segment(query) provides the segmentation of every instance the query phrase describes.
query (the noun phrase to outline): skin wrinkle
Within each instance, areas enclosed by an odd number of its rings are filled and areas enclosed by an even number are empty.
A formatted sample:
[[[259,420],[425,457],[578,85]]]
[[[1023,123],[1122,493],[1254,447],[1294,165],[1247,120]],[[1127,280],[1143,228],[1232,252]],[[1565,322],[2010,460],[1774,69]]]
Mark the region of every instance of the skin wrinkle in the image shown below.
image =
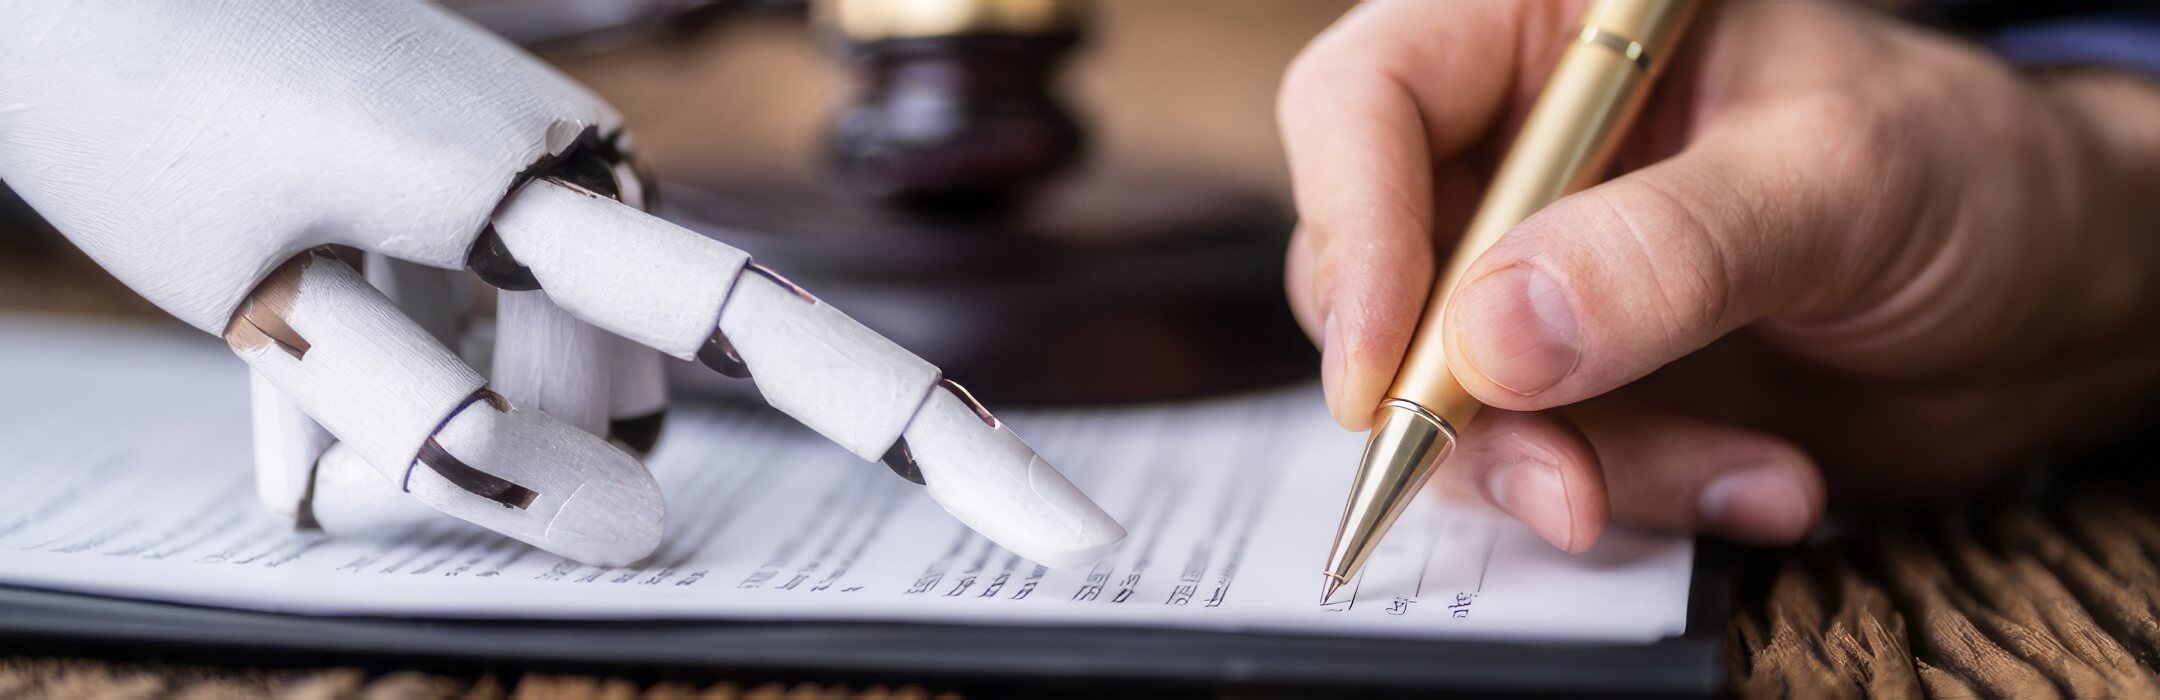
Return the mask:
[[[1314,255],[1312,235],[1307,232],[1305,224],[1301,221],[1294,224],[1289,251],[1286,253],[1283,277],[1285,296],[1294,317],[1304,328],[1308,336],[1317,340],[1319,336],[1309,323],[1313,310],[1316,285],[1311,283],[1314,274],[1306,268]]]
[[[1407,218],[1429,231],[1430,219],[1418,215],[1414,200],[1406,191],[1407,186],[1369,180],[1360,184],[1381,188],[1378,192],[1358,191],[1339,199],[1324,197],[1319,199],[1337,203],[1334,207],[1309,207],[1335,213],[1361,213],[1363,219],[1348,226],[1308,218],[1303,222],[1313,233],[1320,249],[1325,250],[1332,241],[1339,239],[1335,228],[1360,229],[1355,223],[1363,223],[1376,230],[1385,230],[1386,226],[1370,226],[1376,222],[1385,222],[1389,217],[1375,213],[1411,214]],[[1278,101],[1278,115],[1296,115],[1291,106],[1320,102],[1303,93],[1307,88],[1288,87]],[[1387,152],[1394,144],[1370,142],[1378,138],[1364,131],[1335,134],[1350,139],[1360,152]],[[1316,69],[1310,61],[1302,61],[1292,67],[1285,81],[1286,86],[1331,84],[1297,77],[1315,70],[1338,67],[1322,64]],[[1414,105],[1407,87],[1383,73],[1383,95],[1387,89],[1398,91],[1393,97]],[[1303,197],[1296,197],[1299,189],[1293,186],[1293,196],[1301,202],[1312,199],[1309,187]],[[1280,121],[1291,122],[1300,121],[1296,116],[1278,116]],[[1334,183],[1314,183],[1325,189],[1334,189]],[[1286,131],[1298,129],[1298,124],[1286,124]],[[1421,116],[1419,132],[1424,130]]]
[[[1965,301],[1947,309],[1938,323],[1956,328],[1968,346],[1965,353],[1950,352],[1955,367],[1968,377],[1990,371],[2025,369],[2031,359],[2048,353],[2046,334],[2036,337],[2029,331],[2046,327],[2050,333],[2064,331],[2065,307],[2055,306],[2069,300],[2045,279],[2051,276],[2044,268],[2060,265],[2076,269],[2084,266],[2051,261],[2045,251],[2000,245],[1982,249],[1957,270],[1963,273],[1946,279],[1944,296]],[[1967,211],[1960,216],[1959,230],[1970,230],[1985,221],[2005,218],[2007,213],[1991,209]],[[2005,288],[2025,291],[2019,294],[2003,295]]]
[[[1318,252],[1313,236],[1301,221],[1292,232],[1292,251],[1286,256],[1285,269],[1285,292],[1291,304],[1293,315],[1311,339],[1322,340],[1322,327],[1313,326],[1315,321],[1324,322],[1326,318],[1319,316],[1319,306],[1317,274],[1313,269]]]
[[[2112,255],[2108,253],[2125,249],[2138,250],[2137,244],[2098,235],[2109,230],[2091,214],[2099,207],[2064,207],[2060,217],[2070,222],[2053,228],[2062,233],[2080,234],[2074,245],[2063,247],[2070,258],[2097,261],[2090,267],[2061,267],[2052,281],[2059,298],[2080,300],[2062,306],[2086,310],[2077,319],[2149,318],[2153,297],[2141,271],[2153,264],[2152,255]],[[2081,118],[2066,100],[2050,103],[2051,124],[2062,126],[2081,124],[2085,129],[2058,128],[2047,132],[2054,147],[2047,152],[2074,155],[2046,160],[2050,175],[2041,186],[2052,186],[2054,201],[2075,201],[2077,193],[2102,192],[2094,201],[2130,201],[2144,195],[2107,187],[2115,182],[2105,178],[2088,178],[2084,172],[2069,166],[2071,162],[2110,163],[2113,154],[2095,142],[2101,128]],[[2059,347],[2039,358],[2044,361],[2069,362],[2092,359],[2093,352],[2077,353],[2079,342],[2104,348],[2135,344],[2134,338],[2152,331],[2137,324],[2081,323],[2074,325],[2070,332],[2056,336]]]
[[[1843,95],[1817,95],[1802,106],[1822,124],[1835,125],[1813,140],[1822,145],[1822,167],[1815,176],[1796,183],[1796,191],[1804,193],[1798,212],[1799,225],[1783,233],[1791,238],[1820,232],[1832,241],[1824,258],[1833,262],[1829,269],[1859,269],[1867,259],[1890,258],[1876,253],[1886,238],[1872,234],[1885,230],[1877,220],[1882,214],[1880,201],[1906,201],[1894,198],[1871,199],[1864,188],[1851,183],[1874,181],[1873,173],[1905,150],[1892,145],[1903,140],[1885,132],[1888,121],[1873,109]],[[1837,283],[1822,286],[1826,289],[1867,289],[1865,273],[1853,276],[1837,276]],[[1843,306],[1854,303],[1834,292],[1824,292],[1830,298],[1817,301],[1834,315]],[[1804,162],[1792,165],[1795,172],[1808,172]]]
[[[1561,549],[1571,552],[1581,551],[1577,548],[1577,542],[1585,539],[1581,531],[1587,528],[1583,520],[1579,517],[1575,505],[1574,490],[1571,484],[1572,480],[1555,465],[1547,467],[1554,470],[1562,492],[1562,500],[1568,520],[1566,538],[1560,545]]]
[[[1488,130],[1449,132],[1431,128],[1451,123],[1472,124],[1494,124],[1508,101],[1500,98],[1514,90],[1516,71],[1514,65],[1496,66],[1484,56],[1465,56],[1460,42],[1448,41],[1449,37],[1420,37],[1408,45],[1360,45],[1359,50],[1338,52],[1373,65],[1353,65],[1344,68],[1370,70],[1393,83],[1413,104],[1419,117],[1427,122],[1426,138],[1433,156],[1450,157],[1489,138]],[[1352,29],[1377,20],[1366,18],[1364,14],[1399,10],[1404,4],[1386,6],[1369,2],[1357,6],[1315,40],[1294,65],[1291,73],[1310,71],[1301,67],[1312,62],[1309,57],[1339,53],[1329,47]],[[1446,101],[1434,103],[1423,100],[1429,91],[1416,89],[1424,81],[1398,73],[1409,69],[1461,76],[1452,84]],[[1496,7],[1512,13],[1515,3],[1489,3],[1465,4],[1473,12],[1490,12]],[[1466,23],[1477,24],[1504,20],[1487,15],[1465,16]],[[1465,104],[1483,106],[1477,114],[1456,114],[1457,107]],[[1327,81],[1315,81],[1286,74],[1285,86]],[[1464,61],[1474,61],[1477,71],[1464,70]],[[1501,51],[1510,60],[1515,60],[1517,51]],[[1463,83],[1469,83],[1478,90],[1468,90]],[[1497,76],[1501,81],[1484,80]],[[1440,120],[1442,114],[1453,119]],[[1385,53],[1368,50],[1383,49]]]
[[[1862,231],[1925,230],[1914,224],[1883,220],[1890,217],[1878,203],[1902,201],[1934,201],[1934,194],[1927,191],[1938,179],[1928,176],[1929,166],[1926,159],[1914,159],[1908,149],[1892,149],[1885,155],[1883,168],[1870,187],[1848,200],[1857,204],[1851,209],[1855,224],[1849,229]],[[1845,246],[1844,255],[1832,255],[1841,259],[1841,267],[1857,271],[1852,276],[1854,287],[1865,289],[1867,281],[1893,279],[1900,262],[1911,253],[1900,254],[1901,250],[1917,247],[1906,237],[1893,238],[1887,254],[1865,255],[1854,252],[1861,246]],[[1839,212],[1833,210],[1831,202],[1822,202],[1816,214],[1816,220],[1835,227]],[[1914,199],[1902,198],[1898,186],[1900,182],[1917,182],[1922,191],[1910,194]],[[1919,170],[1920,176],[1900,177],[1893,174]],[[1831,307],[1836,302],[1824,300],[1818,303]],[[1918,218],[1919,213],[1904,218]]]
[[[1369,376],[1392,375],[1399,358],[1389,356],[1388,348],[1407,348],[1408,332],[1401,333],[1401,338],[1380,338],[1378,342],[1365,342],[1393,327],[1413,324],[1415,311],[1400,303],[1393,313],[1367,310],[1362,304],[1354,313],[1341,316],[1346,323],[1338,351],[1352,354],[1345,387],[1336,387],[1329,398],[1339,401],[1348,388],[1371,383]],[[1370,254],[1375,238],[1387,240],[1386,227],[1373,227],[1370,234],[1341,236],[1332,235],[1332,227],[1315,225],[1309,217],[1305,224],[1314,238],[1309,248],[1315,251],[1311,286],[1314,303],[1302,317],[1309,334],[1319,335],[1314,322],[1342,311],[1329,309],[1343,278],[1338,261],[1345,255],[1354,259],[1384,259]],[[1413,58],[1424,54],[1459,60],[1461,52],[1426,44],[1400,54],[1381,57],[1378,76],[1416,108],[1420,131],[1428,142],[1427,150],[1437,153],[1461,148],[1465,143],[1452,143],[1433,115],[1445,112],[1420,103],[1413,82],[1404,79],[1396,66],[1406,63],[1424,65]],[[1402,229],[1404,233],[1419,232],[1413,239],[1436,240],[1442,237],[1436,229],[1435,214],[1431,210],[1432,193],[1427,191],[1428,205],[1421,210],[1401,188],[1390,187],[1380,200],[1395,202],[1397,213],[1405,213],[1413,228]],[[1316,69],[1312,60],[1300,60],[1286,76],[1277,115],[1296,114],[1290,107],[1301,102],[1296,86],[1321,83],[1300,76]],[[1424,246],[1410,267],[1425,269],[1399,275],[1382,275],[1407,286],[1430,286],[1434,253]],[[1339,22],[1313,44],[1316,48],[1340,40],[1341,32],[1359,21],[1372,21],[1354,15]],[[1482,114],[1466,115],[1464,124],[1490,120],[1502,101],[1472,99],[1467,102],[1491,104]],[[1366,247],[1351,253],[1343,253],[1336,240],[1362,240]],[[1425,290],[1412,290],[1389,298],[1423,300]],[[1453,141],[1473,141],[1480,134],[1464,132]],[[1442,178],[1428,172],[1427,176],[1434,188],[1442,184]],[[1374,5],[1355,8],[1353,14],[1374,11]],[[1294,119],[1280,119],[1290,127],[1285,133],[1295,130]],[[1380,289],[1378,294],[1395,294],[1393,289]],[[1512,77],[1517,71],[1509,70],[1497,74]],[[1496,85],[1505,95],[1509,83]],[[1503,52],[1514,58],[1515,52]]]
[[[1877,148],[1885,154],[1873,161],[1889,161],[1922,171],[1909,177],[1882,177],[1885,189],[1894,181],[1915,183],[1919,189],[1902,196],[1892,193],[1879,196],[1853,195],[1833,197],[1812,207],[1827,231],[1847,231],[1846,237],[1857,235],[1874,245],[1856,243],[1829,257],[1840,262],[1833,269],[1856,270],[1833,284],[1818,285],[1825,289],[1847,289],[1844,299],[1826,298],[1777,316],[1766,327],[1772,335],[1789,341],[1809,357],[1842,369],[1879,374],[1908,371],[1912,368],[1898,365],[1871,368],[1854,362],[1856,358],[1884,355],[1870,346],[1907,343],[1908,333],[1940,324],[1917,322],[1914,313],[1944,306],[1931,301],[1957,286],[1950,279],[1967,268],[1963,236],[1948,236],[1929,246],[1909,236],[1877,236],[1876,231],[1955,231],[1970,228],[1963,223],[1927,223],[1937,215],[1929,207],[1914,207],[1912,213],[1893,217],[1881,209],[1880,202],[1951,200],[1931,160],[1902,158],[1909,148]],[[1849,147],[1837,149],[1838,158],[1822,160],[1840,164],[1837,177],[1821,178],[1834,185],[1874,171],[1873,162],[1854,167]],[[1910,364],[1910,358],[1885,357],[1889,362]],[[1858,206],[1836,207],[1835,201],[1855,202]],[[1837,215],[1838,210],[1859,214]]]
[[[1563,504],[1567,519],[1563,542],[1554,544],[1565,551],[1576,552],[1578,542],[1587,547],[1590,543],[1583,532],[1590,527],[1577,508],[1571,479],[1561,464],[1576,460],[1568,460],[1547,446],[1543,441],[1527,438],[1521,429],[1513,429],[1494,435],[1488,435],[1480,439],[1500,441],[1496,444],[1513,445],[1517,454],[1529,453],[1514,463],[1515,468],[1550,469],[1561,488]],[[1487,501],[1497,504],[1499,500],[1489,487],[1491,474],[1511,465],[1489,465],[1487,472],[1477,478],[1489,486],[1481,489]],[[1563,424],[1554,424],[1556,429],[1567,430],[1573,429]],[[1487,450],[1505,456],[1507,450]],[[1594,468],[1596,457],[1593,452],[1590,457]]]
[[[1881,183],[1880,196],[1855,195],[1847,201],[1863,202],[1855,229],[1865,231],[1966,231],[1975,227],[1966,221],[1976,213],[1965,207],[1954,209],[1952,222],[1940,222],[1937,207],[1912,207],[1913,212],[1900,216],[1889,215],[1879,202],[1957,202],[1977,199],[1982,204],[2003,200],[1998,197],[1974,197],[1971,192],[1939,184],[1965,172],[1945,172],[1936,159],[1913,157],[1917,150],[1909,145],[1898,147],[1892,144],[1930,143],[1934,133],[1942,131],[1939,124],[1919,124],[1867,112],[1859,117],[1869,124],[1904,125],[1912,133],[1884,134],[1868,131],[1879,145],[1869,148],[1880,155],[1860,158],[1859,165],[1850,164],[1851,156],[1841,159],[1840,175],[1832,182],[1869,181]],[[1882,338],[1889,329],[1924,327],[1908,316],[1916,310],[1954,306],[1988,308],[1988,315],[1976,321],[1982,329],[1995,329],[2006,338],[2018,332],[2000,323],[1999,305],[1945,305],[1924,302],[1928,291],[1914,287],[1928,279],[1928,263],[1907,263],[1921,246],[1909,236],[1874,236],[1894,245],[1886,254],[1846,256],[1856,265],[1865,265],[1869,259],[1881,260],[1855,283],[1842,286],[1858,289],[1849,305],[1857,309],[1834,318],[1788,323],[1786,333],[1807,326],[1850,326],[1841,335]],[[1976,293],[1953,291],[1958,286],[1946,280],[1935,296],[1972,298]],[[1903,197],[1892,194],[1893,182],[1916,182],[1920,190]],[[1918,51],[1945,56],[1960,55],[1926,44]],[[1939,248],[1935,263],[1964,267],[1961,259],[1944,259]],[[1976,280],[1972,284],[1984,292],[2003,285]],[[1915,269],[1903,284],[1896,283],[1899,269]],[[2019,138],[1982,139],[2012,145],[2023,143]],[[1868,354],[1862,347],[1836,352],[1847,355]],[[2029,274],[2030,265],[2021,265],[2010,274]],[[1958,245],[1953,235],[1940,243],[1941,247]],[[1925,80],[1908,78],[1896,82],[1927,84]],[[2023,134],[2034,130],[2020,128],[2008,130],[2010,134]],[[1856,323],[1872,315],[1882,317],[1867,323]],[[1957,323],[1954,319],[1940,319],[1936,324]],[[1818,342],[1829,334],[1817,329]],[[1897,173],[1914,170],[1919,172],[1901,177]],[[1886,287],[1883,291],[1870,293],[1866,289]],[[1977,110],[1984,119],[1989,110]],[[1936,97],[1934,101],[1950,101],[1945,97]],[[1866,301],[1870,295],[1881,301]]]
[[[1369,421],[1370,410],[1361,410],[1356,404],[1377,404],[1377,397],[1367,397],[1360,387],[1370,383],[1369,378],[1384,373],[1392,374],[1399,362],[1396,358],[1408,343],[1408,333],[1390,333],[1389,329],[1406,325],[1401,323],[1389,323],[1383,314],[1373,312],[1364,295],[1350,295],[1347,299],[1338,301],[1328,312],[1348,329],[1369,329],[1362,333],[1352,330],[1342,330],[1335,341],[1341,343],[1345,363],[1344,386],[1336,387],[1337,401],[1344,404],[1336,408],[1338,417],[1356,418],[1362,416]],[[1357,372],[1355,368],[1363,368],[1365,372]]]
[[[1732,272],[1718,232],[1712,230],[1693,207],[1662,185],[1657,177],[1644,177],[1631,180],[1631,185],[1652,200],[1664,203],[1663,212],[1676,215],[1680,220],[1673,231],[1687,235],[1694,245],[1684,246],[1689,251],[1707,250],[1711,264],[1680,265],[1678,272],[1694,276],[1695,289],[1709,291],[1697,294],[1673,291],[1672,267],[1658,265],[1644,225],[1628,210],[1617,205],[1610,193],[1597,198],[1628,232],[1649,272],[1648,276],[1659,295],[1668,336],[1691,335],[1700,337],[1692,346],[1700,348],[1732,327],[1725,323],[1741,289],[1732,280],[1743,278]],[[1675,299],[1700,299],[1710,302],[1698,310],[1687,304],[1676,302]],[[1682,261],[1697,262],[1693,256],[1681,256]]]
[[[1367,355],[1376,361],[1388,351],[1384,348],[1367,350],[1376,343],[1367,343],[1368,329],[1400,325],[1384,314],[1377,320],[1367,319],[1372,313],[1363,297],[1394,293],[1393,284],[1357,284],[1352,292],[1343,292],[1344,260],[1379,259],[1372,251],[1381,247],[1379,241],[1401,240],[1394,236],[1352,233],[1356,231],[1431,231],[1432,223],[1428,212],[1422,212],[1403,185],[1380,183],[1378,191],[1363,191],[1338,199],[1322,196],[1319,201],[1335,201],[1338,205],[1325,210],[1350,215],[1349,224],[1319,223],[1308,217],[1303,226],[1312,239],[1308,247],[1316,251],[1312,279],[1316,315],[1323,318],[1331,313],[1339,315],[1346,323],[1339,352],[1352,352],[1351,368],[1368,368]],[[1285,90],[1278,111],[1287,111],[1287,106],[1311,101],[1300,92]],[[1352,371],[1346,379],[1350,387],[1370,382],[1364,378],[1371,373]],[[1299,199],[1310,212],[1314,196],[1308,188]],[[1298,79],[1294,72],[1285,84],[1320,84]],[[1333,307],[1346,301],[1357,307],[1346,312]],[[1405,90],[1405,86],[1386,81],[1383,89]],[[1385,149],[1373,144],[1359,144],[1368,152]],[[1314,70],[1312,62],[1301,62],[1302,72]],[[1407,347],[1407,334],[1403,334],[1402,347]],[[1398,97],[1412,94],[1404,90]],[[1421,119],[1418,131],[1425,129]],[[1362,272],[1362,265],[1351,268]]]
[[[1485,130],[1444,130],[1445,123],[1436,121],[1442,115],[1453,116],[1459,124],[1493,124],[1504,105],[1495,95],[1506,95],[1514,89],[1516,71],[1511,69],[1496,74],[1508,76],[1508,80],[1482,86],[1493,93],[1471,95],[1453,94],[1449,104],[1441,105],[1426,104],[1422,98],[1426,91],[1415,89],[1419,81],[1400,72],[1407,69],[1438,70],[1444,74],[1457,75],[1464,56],[1450,46],[1436,49],[1428,45],[1421,50],[1407,51],[1408,56],[1383,56],[1379,59],[1378,74],[1418,106],[1418,115],[1431,153],[1438,158],[1452,158],[1479,141]],[[1484,105],[1474,113],[1456,114],[1449,107],[1460,104]],[[1435,66],[1416,59],[1425,56],[1442,57],[1445,65]],[[1438,41],[1429,37],[1426,41]]]
[[[1343,386],[1335,387],[1330,398],[1337,420],[1358,424],[1370,418],[1351,403],[1377,403],[1377,395],[1366,401],[1362,395],[1385,390],[1383,385],[1364,392],[1358,388],[1374,384],[1374,376],[1392,376],[1402,352],[1407,349],[1415,316],[1414,308],[1406,306],[1407,300],[1422,300],[1424,292],[1416,286],[1429,285],[1432,273],[1429,253],[1407,252],[1411,274],[1395,274],[1340,262],[1344,260],[1406,259],[1388,248],[1401,238],[1368,235],[1341,237],[1327,247],[1316,264],[1315,287],[1321,290],[1316,299],[1321,316],[1333,315],[1343,324],[1341,336],[1335,339],[1348,367]]]
[[[1961,281],[1974,278],[1966,236],[1952,236],[1935,245],[1905,282],[1892,286],[1879,301],[1858,304],[1859,309],[1843,315],[1812,318],[1785,316],[1777,318],[1769,330],[1806,356],[1829,367],[1895,383],[1932,383],[1963,374],[1932,353],[1886,353],[1886,348],[1911,346],[1916,338],[1954,334],[1965,329],[1956,329],[1952,319],[1929,313],[1952,305],[1943,302],[1960,298]]]
[[[1615,517],[1638,524],[1683,530],[1704,528],[1700,508],[1701,492],[1720,476],[1749,466],[1782,470],[1800,486],[1799,502],[1806,513],[1818,513],[1822,506],[1822,483],[1810,473],[1812,461],[1784,439],[1721,424],[1720,419],[1695,416],[1627,399],[1601,398],[1557,409],[1587,442],[1604,476],[1610,508]]]

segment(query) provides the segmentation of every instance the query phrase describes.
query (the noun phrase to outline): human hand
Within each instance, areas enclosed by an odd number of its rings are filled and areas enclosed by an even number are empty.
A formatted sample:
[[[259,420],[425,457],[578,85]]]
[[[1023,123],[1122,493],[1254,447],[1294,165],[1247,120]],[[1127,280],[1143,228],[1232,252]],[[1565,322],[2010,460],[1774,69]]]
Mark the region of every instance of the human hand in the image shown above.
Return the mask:
[[[2024,76],[1976,49],[1853,6],[1824,3],[1709,3],[1617,160],[1625,175],[1558,201],[1519,225],[1471,265],[1446,312],[1449,365],[1484,404],[1437,480],[1444,490],[1489,499],[1563,550],[1587,550],[1609,518],[1771,544],[1799,539],[1821,517],[1827,472],[1840,493],[1926,495],[1978,482],[2029,455],[2066,446],[2136,418],[2160,371],[2151,345],[2160,329],[2155,190],[2160,181],[2160,89],[2125,76],[2091,73]],[[1354,10],[1309,47],[1285,77],[1278,110],[1302,223],[1289,251],[1287,285],[1293,311],[1323,349],[1323,380],[1332,414],[1346,427],[1363,430],[1398,366],[1433,280],[1435,263],[1473,212],[1480,188],[1573,31],[1581,3],[1499,2],[1371,2]]]
[[[766,400],[866,460],[886,461],[968,525],[1018,553],[1054,567],[1089,562],[1123,537],[1121,528],[936,369],[727,246],[638,211],[645,185],[632,173],[617,118],[603,103],[520,51],[427,2],[278,3],[231,12],[143,3],[26,3],[0,12],[0,179],[121,280],[190,325],[222,335],[254,371],[259,489],[272,510],[331,531],[405,517],[412,500],[587,564],[625,565],[658,545],[665,515],[659,488],[633,455],[601,440],[610,433],[631,449],[649,448],[664,401],[658,353],[699,360],[736,376],[754,375]],[[444,274],[464,267],[503,290],[490,383],[452,352],[462,311]],[[369,253],[367,279],[322,249],[334,244]]]

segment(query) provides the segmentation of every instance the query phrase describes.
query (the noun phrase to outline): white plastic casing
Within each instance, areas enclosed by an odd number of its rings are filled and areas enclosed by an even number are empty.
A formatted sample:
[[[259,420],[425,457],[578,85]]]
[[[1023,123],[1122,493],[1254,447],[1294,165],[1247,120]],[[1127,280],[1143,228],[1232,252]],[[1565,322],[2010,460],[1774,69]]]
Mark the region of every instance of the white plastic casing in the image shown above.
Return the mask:
[[[337,440],[258,373],[250,372],[251,424],[258,499],[271,513],[287,520],[296,519],[298,504],[306,493],[318,458]],[[380,480],[380,476],[370,473],[371,477]]]
[[[613,362],[617,354],[616,337],[583,322],[553,303],[545,291],[502,291],[498,293],[498,315],[491,387],[520,408],[541,410],[562,421],[597,436],[606,437]]]
[[[310,512],[315,522],[324,533],[334,536],[358,536],[402,534],[403,529],[426,523],[445,521],[444,515],[415,499],[378,474],[347,445],[333,445],[322,455],[315,468]]]
[[[402,484],[406,468],[438,424],[484,385],[483,379],[408,318],[351,268],[331,258],[312,256],[301,272],[298,290],[282,317],[310,346],[299,359],[274,343],[236,351],[255,371],[274,383],[293,403],[352,448],[393,484]]]
[[[680,359],[692,359],[712,333],[718,314],[749,258],[746,253],[597,194],[550,180],[531,181],[505,203],[494,220],[498,234],[519,262],[527,266],[553,301],[586,321]]]
[[[682,359],[692,359],[716,329],[734,346],[767,402],[864,459],[876,461],[894,443],[939,375],[937,368],[833,308],[748,267],[749,257],[744,252],[582,189],[547,179],[527,184],[505,204],[495,220],[496,230],[518,261],[529,268],[553,301],[589,322]]]
[[[1090,563],[1113,549],[1126,535],[1119,525],[1009,430],[989,423],[953,391],[940,388],[941,372],[934,366],[762,268],[737,249],[571,185],[543,179],[528,184],[503,204],[494,226],[513,256],[530,269],[550,298],[582,319],[687,360],[696,355],[716,329],[748,370],[760,394],[769,403],[865,461],[880,461],[905,434],[909,451],[928,484],[931,497],[976,531],[1034,561],[1061,567]]]
[[[585,90],[515,47],[432,3],[399,0],[235,3],[26,1],[0,4],[0,178],[119,280],[177,317],[214,334],[259,280],[295,253],[334,242],[436,267],[462,268],[467,251],[520,171],[568,146],[587,127],[612,132],[619,118]]]
[[[937,368],[822,302],[802,297],[796,289],[755,272],[743,274],[720,317],[719,329],[738,352],[764,400],[861,458],[876,462],[893,445],[941,375]]]
[[[663,533],[665,508],[656,482],[638,461],[596,436],[569,429],[537,412],[517,409],[501,413],[483,402],[477,403],[453,417],[437,436],[438,443],[470,466],[533,491],[538,496],[524,507],[510,507],[471,495],[423,463],[414,466],[406,489],[413,497],[441,511],[583,563],[605,566],[625,565],[643,558],[658,546]]]
[[[1126,537],[1126,530],[1009,429],[990,424],[950,390],[932,391],[904,436],[926,483],[930,496],[959,520],[1000,545],[1041,564],[1059,568],[1089,565],[1114,549]]]

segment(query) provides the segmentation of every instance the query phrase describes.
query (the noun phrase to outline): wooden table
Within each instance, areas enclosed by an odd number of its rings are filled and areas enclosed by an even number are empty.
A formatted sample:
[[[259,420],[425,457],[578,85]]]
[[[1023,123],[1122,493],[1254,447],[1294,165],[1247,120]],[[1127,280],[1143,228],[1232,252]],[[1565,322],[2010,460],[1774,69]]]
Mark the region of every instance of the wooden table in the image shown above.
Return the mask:
[[[1731,631],[1733,686],[1748,697],[1905,697],[1922,693],[1936,697],[2160,697],[2155,661],[2160,661],[2160,489],[2134,466],[2097,465],[2067,468],[2035,482],[2070,482],[1914,514],[1854,518],[1828,543],[1775,554],[1744,578]]]

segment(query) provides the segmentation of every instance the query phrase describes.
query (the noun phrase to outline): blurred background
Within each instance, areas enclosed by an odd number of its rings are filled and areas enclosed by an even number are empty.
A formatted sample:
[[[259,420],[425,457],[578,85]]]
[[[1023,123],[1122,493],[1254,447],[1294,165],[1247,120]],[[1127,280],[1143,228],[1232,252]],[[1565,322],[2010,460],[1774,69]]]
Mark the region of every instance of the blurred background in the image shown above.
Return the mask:
[[[809,9],[801,2],[719,3],[672,11],[648,2],[623,3],[643,15],[629,26],[578,37],[574,25],[542,26],[492,20],[499,15],[576,17],[571,12],[549,13],[533,2],[467,0],[449,3],[500,32],[532,42],[538,53],[612,103],[631,125],[640,155],[663,178],[693,176],[717,169],[778,180],[807,181],[818,177],[824,134],[857,78],[825,37],[810,29]],[[1096,0],[1079,4],[1087,27],[1054,86],[1090,132],[1087,167],[1187,175],[1254,186],[1280,196],[1288,191],[1274,120],[1274,95],[1282,70],[1305,44],[1355,2],[1345,0]],[[596,3],[555,0],[566,7]]]
[[[1280,262],[1291,222],[1287,180],[1274,122],[1274,95],[1282,70],[1309,39],[1354,3],[1344,0],[715,0],[457,0],[444,4],[535,52],[613,104],[625,117],[638,156],[659,182],[658,213],[737,246],[944,368],[993,402],[1084,403],[1174,398],[1265,386],[1308,377],[1317,362],[1282,301]],[[0,200],[0,310],[158,318],[163,314],[114,282],[9,194]],[[672,378],[688,394],[741,394],[687,362]]]

